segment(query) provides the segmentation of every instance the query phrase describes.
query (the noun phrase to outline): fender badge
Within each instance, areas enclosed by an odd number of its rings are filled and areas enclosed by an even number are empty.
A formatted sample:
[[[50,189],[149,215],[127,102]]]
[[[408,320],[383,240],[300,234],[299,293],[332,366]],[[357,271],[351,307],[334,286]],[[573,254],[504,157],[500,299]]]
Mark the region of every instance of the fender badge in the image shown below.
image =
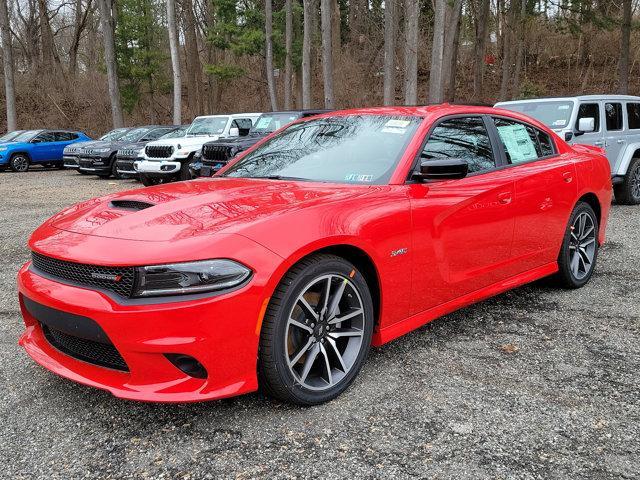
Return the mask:
[[[406,248],[401,248],[396,250],[392,250],[390,255],[391,257],[395,257],[399,255],[403,255],[407,253],[408,252],[408,248],[404,247]]]

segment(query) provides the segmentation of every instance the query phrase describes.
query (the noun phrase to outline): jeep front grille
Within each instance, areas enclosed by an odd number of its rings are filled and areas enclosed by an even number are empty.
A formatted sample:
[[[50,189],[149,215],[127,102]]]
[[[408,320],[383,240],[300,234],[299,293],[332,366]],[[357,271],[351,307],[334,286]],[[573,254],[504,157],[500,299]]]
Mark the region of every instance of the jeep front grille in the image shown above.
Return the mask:
[[[229,160],[231,156],[232,147],[221,145],[208,145],[204,144],[202,150],[202,159],[210,162],[225,161]]]
[[[172,156],[173,150],[173,146],[147,146],[145,149],[146,156],[150,158],[168,158]]]

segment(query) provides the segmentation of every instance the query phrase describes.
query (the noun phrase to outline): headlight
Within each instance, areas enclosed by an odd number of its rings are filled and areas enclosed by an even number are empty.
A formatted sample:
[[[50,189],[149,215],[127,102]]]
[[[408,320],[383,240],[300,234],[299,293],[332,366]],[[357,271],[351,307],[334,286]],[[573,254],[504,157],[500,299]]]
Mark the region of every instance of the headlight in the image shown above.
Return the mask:
[[[251,270],[245,266],[234,261],[225,259],[211,260],[142,267],[137,268],[138,278],[134,296],[141,297],[188,294],[216,291],[232,288],[241,284],[251,276]]]
[[[6,146],[0,146],[0,151],[4,151],[8,149],[8,147]]]
[[[144,147],[142,148],[138,151],[137,156],[139,158],[143,157],[145,152],[145,148]]]

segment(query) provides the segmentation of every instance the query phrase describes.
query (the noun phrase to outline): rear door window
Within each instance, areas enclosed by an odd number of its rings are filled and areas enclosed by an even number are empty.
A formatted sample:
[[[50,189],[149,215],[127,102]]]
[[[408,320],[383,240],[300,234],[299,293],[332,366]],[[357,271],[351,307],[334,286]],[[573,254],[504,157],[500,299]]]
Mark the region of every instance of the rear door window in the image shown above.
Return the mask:
[[[579,130],[579,122],[581,118],[594,118],[595,122],[594,132],[600,131],[600,120],[599,103],[582,103],[579,107],[575,127],[576,130]]]
[[[510,164],[518,164],[550,156],[555,153],[554,146],[551,139],[548,134],[532,126],[519,122],[502,118],[494,118],[495,125],[503,147],[507,159]]]
[[[450,158],[465,160],[469,166],[469,173],[485,171],[495,168],[495,161],[489,135],[481,117],[464,117],[445,120],[435,127],[425,145],[421,154],[421,160],[434,160]]]
[[[33,141],[33,143],[37,143],[52,142],[56,141],[56,136],[54,132],[41,132]]]
[[[628,119],[628,129],[640,129],[640,103],[627,103],[626,107]]]
[[[607,131],[615,131],[623,129],[623,120],[622,103],[605,103],[606,127]]]

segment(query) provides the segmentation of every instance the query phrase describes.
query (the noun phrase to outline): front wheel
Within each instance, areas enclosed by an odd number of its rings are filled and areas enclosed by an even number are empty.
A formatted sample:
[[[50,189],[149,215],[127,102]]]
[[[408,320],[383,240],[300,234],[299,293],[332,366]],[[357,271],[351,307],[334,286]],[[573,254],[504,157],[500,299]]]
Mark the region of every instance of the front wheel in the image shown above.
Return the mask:
[[[139,179],[143,185],[147,187],[149,186],[160,185],[158,184],[168,183],[168,179],[167,179],[160,177],[149,176],[143,173],[139,173]]]
[[[302,405],[315,405],[331,400],[346,390],[354,380],[366,360],[370,347],[374,323],[373,303],[365,278],[351,263],[340,257],[329,255],[315,255],[300,262],[287,273],[273,294],[262,325],[259,352],[259,375],[261,388],[268,394],[287,402]]]
[[[614,186],[615,199],[619,204],[632,205],[640,204],[640,158],[634,158],[629,166],[627,173],[621,183]]]
[[[193,174],[190,168],[190,165],[191,159],[188,159],[181,164],[180,172],[179,173],[179,177],[181,181],[191,180],[195,178],[196,178]]]
[[[30,163],[29,159],[26,155],[22,154],[16,154],[11,157],[10,163],[10,167],[12,171],[17,172],[27,172],[29,168]]]
[[[561,287],[573,289],[583,287],[590,279],[594,270],[599,249],[598,238],[599,224],[597,216],[591,206],[584,202],[579,202],[572,212],[558,259],[559,271],[556,276]]]

